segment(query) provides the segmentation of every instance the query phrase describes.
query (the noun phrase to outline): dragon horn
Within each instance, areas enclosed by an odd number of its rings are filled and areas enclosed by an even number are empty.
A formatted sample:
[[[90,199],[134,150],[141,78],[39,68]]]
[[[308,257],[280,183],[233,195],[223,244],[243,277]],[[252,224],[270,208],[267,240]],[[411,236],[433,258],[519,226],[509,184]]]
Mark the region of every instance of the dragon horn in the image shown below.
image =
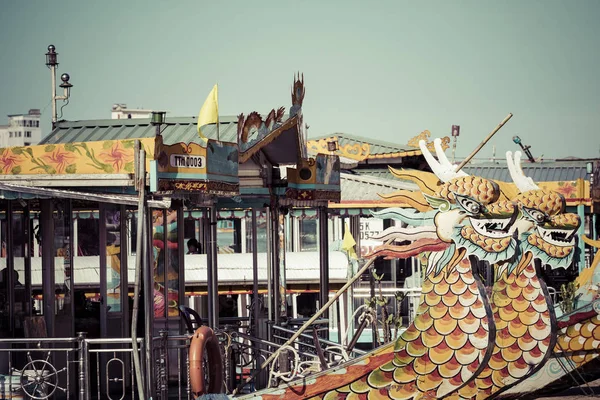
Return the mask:
[[[521,152],[519,151],[515,152],[514,159],[511,151],[507,151],[506,155],[507,161],[507,165],[512,179],[518,189],[522,193],[532,190],[538,190],[539,188],[530,177],[526,177],[521,167]]]
[[[425,140],[419,140],[419,146],[425,159],[436,176],[443,182],[447,182],[455,178],[463,176],[467,176],[467,174],[462,171],[457,173],[454,169],[455,167],[448,162],[448,165],[444,165],[436,160],[431,153],[427,147]],[[442,150],[439,154],[443,154]]]
[[[457,168],[450,162],[446,156],[441,144],[442,144],[442,140],[439,138],[434,139],[434,145],[436,152],[437,157],[440,163],[443,167],[453,171]],[[459,171],[456,176],[468,176],[468,174],[462,171]]]

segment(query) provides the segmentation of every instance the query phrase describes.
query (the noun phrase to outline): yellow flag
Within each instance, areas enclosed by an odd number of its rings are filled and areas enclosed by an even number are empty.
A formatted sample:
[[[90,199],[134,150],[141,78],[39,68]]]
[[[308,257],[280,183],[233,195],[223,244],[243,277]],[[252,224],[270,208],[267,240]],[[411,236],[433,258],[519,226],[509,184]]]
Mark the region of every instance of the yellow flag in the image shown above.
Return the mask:
[[[345,231],[343,239],[341,248],[347,253],[349,258],[353,259],[357,259],[358,258],[355,251],[354,247],[356,244],[356,242],[352,235],[348,225],[346,222],[345,227]]]
[[[199,137],[206,141],[207,139],[205,135],[201,132],[201,127],[213,123],[218,123],[218,86],[215,84],[213,88],[207,97],[199,112],[197,124],[197,129]]]

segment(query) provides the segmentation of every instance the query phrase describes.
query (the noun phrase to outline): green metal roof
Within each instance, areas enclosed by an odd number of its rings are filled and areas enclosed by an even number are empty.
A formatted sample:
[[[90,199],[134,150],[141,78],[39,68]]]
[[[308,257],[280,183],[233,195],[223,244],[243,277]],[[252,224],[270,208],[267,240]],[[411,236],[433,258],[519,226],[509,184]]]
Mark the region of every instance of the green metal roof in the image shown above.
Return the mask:
[[[544,182],[573,181],[579,179],[589,179],[586,168],[587,161],[555,161],[549,162],[523,163],[522,168],[525,175],[531,178],[536,182]],[[482,176],[489,179],[508,182],[512,182],[508,169],[506,164],[488,163],[483,164],[471,164],[464,167],[465,172],[471,175]]]
[[[39,144],[51,144],[124,139],[148,138],[156,136],[156,126],[152,125],[149,118],[141,118],[139,119],[115,119],[97,120],[65,121],[57,123],[56,128],[42,140]],[[190,142],[201,143],[197,133],[196,117],[167,117],[165,122],[161,126],[161,132],[165,144],[173,144],[181,142],[190,143]],[[225,142],[232,142],[237,143],[237,117],[220,117],[219,134],[217,138],[217,124],[211,124],[203,127],[202,131],[209,139],[218,139]]]
[[[586,165],[588,161],[543,161],[545,162],[527,163],[522,164],[522,168],[525,175],[532,178],[536,182],[574,181],[580,178],[585,179],[590,179],[586,169]],[[505,163],[496,163],[489,162],[485,163],[475,163],[466,165],[463,170],[470,175],[481,176],[485,178],[499,181],[512,182],[508,169]],[[354,173],[385,179],[395,179],[387,168],[362,168],[353,170]]]
[[[370,145],[370,155],[383,154],[411,151],[420,151],[420,149],[404,145],[397,145],[399,144],[384,141],[374,140],[373,139],[364,137],[351,135],[344,133],[333,133],[333,134],[315,137],[310,137],[309,140],[318,140],[337,136],[339,145],[341,147],[347,144],[365,143]]]

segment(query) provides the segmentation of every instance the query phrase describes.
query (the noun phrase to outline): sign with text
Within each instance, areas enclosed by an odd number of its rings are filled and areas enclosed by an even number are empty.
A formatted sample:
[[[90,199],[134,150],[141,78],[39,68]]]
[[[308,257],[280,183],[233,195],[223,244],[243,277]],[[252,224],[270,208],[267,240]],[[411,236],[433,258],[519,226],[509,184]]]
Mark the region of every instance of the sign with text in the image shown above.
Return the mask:
[[[170,154],[170,165],[175,168],[195,168],[200,169],[205,167],[206,162],[204,156],[187,155],[175,154]]]
[[[383,220],[375,218],[360,218],[360,256],[364,256],[370,253],[378,246],[382,245],[384,243],[382,241],[370,239],[373,237],[380,234],[384,230],[383,225]]]

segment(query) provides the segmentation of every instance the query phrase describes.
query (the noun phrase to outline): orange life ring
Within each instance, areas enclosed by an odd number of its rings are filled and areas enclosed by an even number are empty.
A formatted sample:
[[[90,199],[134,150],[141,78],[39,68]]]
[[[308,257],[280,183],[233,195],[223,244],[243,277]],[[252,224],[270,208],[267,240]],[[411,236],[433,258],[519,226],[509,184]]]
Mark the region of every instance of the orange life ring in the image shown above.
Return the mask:
[[[223,368],[222,361],[218,339],[211,328],[205,326],[201,326],[194,332],[191,342],[189,352],[190,374],[190,382],[192,393],[195,398],[205,394],[216,393],[221,393]],[[206,351],[208,359],[208,374],[209,380],[207,388],[204,375],[203,358]]]

